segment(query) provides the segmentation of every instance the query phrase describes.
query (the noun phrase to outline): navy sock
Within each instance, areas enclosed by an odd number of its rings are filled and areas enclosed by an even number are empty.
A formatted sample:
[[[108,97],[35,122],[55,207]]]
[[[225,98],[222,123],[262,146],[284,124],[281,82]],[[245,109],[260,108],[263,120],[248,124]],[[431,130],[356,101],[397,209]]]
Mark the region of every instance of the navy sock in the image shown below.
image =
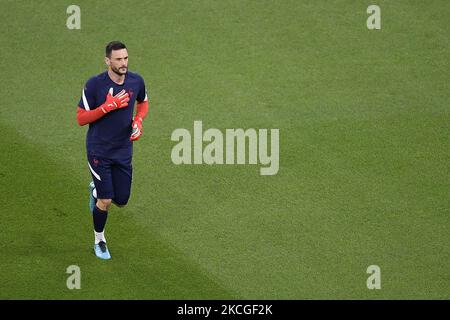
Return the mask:
[[[106,222],[108,214],[108,211],[104,211],[95,206],[93,212],[93,218],[94,228],[96,232],[103,232]]]

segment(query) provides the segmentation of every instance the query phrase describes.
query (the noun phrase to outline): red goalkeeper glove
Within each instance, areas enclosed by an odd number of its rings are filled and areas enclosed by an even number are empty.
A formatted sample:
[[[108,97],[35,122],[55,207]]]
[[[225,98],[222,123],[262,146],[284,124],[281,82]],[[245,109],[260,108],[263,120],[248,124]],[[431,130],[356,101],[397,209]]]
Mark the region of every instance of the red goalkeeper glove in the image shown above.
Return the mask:
[[[132,133],[130,139],[131,141],[135,141],[139,139],[142,134],[142,118],[137,116],[135,116],[132,125]]]
[[[129,95],[124,89],[114,96],[113,97],[110,91],[107,95],[106,100],[102,106],[101,104],[101,108],[104,113],[108,113],[114,110],[122,108],[128,106],[129,96]]]

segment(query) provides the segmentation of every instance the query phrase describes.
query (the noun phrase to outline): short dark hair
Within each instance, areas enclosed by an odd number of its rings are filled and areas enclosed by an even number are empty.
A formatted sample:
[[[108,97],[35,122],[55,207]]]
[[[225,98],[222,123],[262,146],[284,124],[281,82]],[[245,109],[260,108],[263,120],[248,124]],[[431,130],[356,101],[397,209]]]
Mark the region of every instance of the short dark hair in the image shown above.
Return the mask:
[[[112,42],[108,43],[105,49],[105,56],[109,58],[111,57],[111,54],[113,50],[115,50],[126,49],[126,48],[125,44],[119,41],[110,41]]]

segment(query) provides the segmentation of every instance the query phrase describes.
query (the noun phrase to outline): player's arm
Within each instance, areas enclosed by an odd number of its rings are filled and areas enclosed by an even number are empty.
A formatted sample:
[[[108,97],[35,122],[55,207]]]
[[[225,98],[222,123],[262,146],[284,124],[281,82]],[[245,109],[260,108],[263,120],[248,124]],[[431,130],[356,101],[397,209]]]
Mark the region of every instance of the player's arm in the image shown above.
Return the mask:
[[[82,126],[96,121],[104,116],[106,114],[100,109],[102,108],[97,108],[93,110],[88,111],[88,110],[83,109],[79,106],[77,109],[77,121],[80,126]]]
[[[135,117],[135,121],[136,119],[142,122],[145,117],[147,116],[149,107],[148,105],[148,101],[146,99],[145,101],[139,102],[137,104],[137,111]]]
[[[145,89],[145,85],[142,80],[142,87],[137,100],[137,107],[136,114],[133,119],[132,128],[132,133],[130,137],[130,141],[135,141],[139,139],[142,134],[142,125],[143,119],[147,116],[149,107],[148,102],[148,98],[147,93]]]
[[[132,134],[130,138],[131,141],[135,141],[139,139],[142,134],[142,125],[143,119],[147,116],[148,110],[148,100],[144,100],[146,101],[138,102],[137,106],[137,110],[136,114],[133,119],[132,128]]]
[[[79,106],[77,113],[77,120],[79,125],[82,126],[96,121],[101,118],[108,113],[114,110],[122,108],[128,106],[129,95],[123,90],[114,96],[111,95],[111,93],[108,93],[106,100],[103,104],[93,110],[87,110]]]
[[[135,141],[139,139],[142,134],[142,125],[143,119],[147,116],[149,107],[148,100],[147,90],[146,89],[144,80],[141,77],[140,89],[136,97],[137,105],[136,115],[134,116],[132,124],[132,133],[130,137],[130,141]]]

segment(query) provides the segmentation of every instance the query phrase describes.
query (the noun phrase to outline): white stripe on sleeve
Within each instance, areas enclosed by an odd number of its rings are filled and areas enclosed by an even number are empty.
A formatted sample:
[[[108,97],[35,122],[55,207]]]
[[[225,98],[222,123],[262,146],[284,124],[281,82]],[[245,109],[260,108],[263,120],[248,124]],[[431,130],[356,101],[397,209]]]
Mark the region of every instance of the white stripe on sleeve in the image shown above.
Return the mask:
[[[83,103],[85,110],[90,110],[89,104],[85,95],[84,89],[83,88],[82,95]]]

